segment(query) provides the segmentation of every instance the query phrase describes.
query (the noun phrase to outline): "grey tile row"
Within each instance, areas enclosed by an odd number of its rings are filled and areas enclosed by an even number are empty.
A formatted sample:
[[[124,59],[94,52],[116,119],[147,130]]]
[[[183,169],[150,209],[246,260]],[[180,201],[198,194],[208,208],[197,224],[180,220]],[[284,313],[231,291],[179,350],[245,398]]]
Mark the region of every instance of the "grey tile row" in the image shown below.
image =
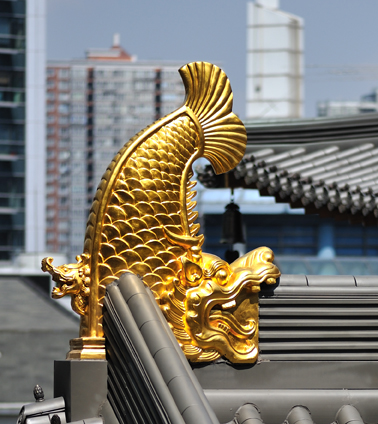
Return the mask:
[[[304,207],[310,212],[321,211],[327,215],[342,214],[349,215],[365,222],[375,221],[378,216],[378,149],[372,142],[357,147],[344,149],[340,146],[333,146],[321,149],[309,154],[306,148],[293,148],[289,145],[286,151],[282,153],[276,152],[256,158],[254,154],[247,154],[233,172],[233,181],[238,185],[259,189],[261,194],[273,196],[280,202],[286,201],[295,207]]]
[[[250,404],[244,404],[237,412],[235,416],[235,421],[239,424],[264,424],[264,420],[262,418],[257,406]],[[310,424],[314,423],[310,410],[304,406],[296,406],[291,409],[283,424]],[[354,406],[350,405],[345,405],[340,408],[335,417],[335,423],[340,424],[345,424],[349,423],[358,424],[364,424],[360,414]]]
[[[259,322],[259,343],[261,360],[278,361],[333,361],[343,360],[352,361],[360,360],[365,361],[378,360],[378,334],[377,330],[378,302],[378,278],[374,276],[370,277],[301,275],[293,275],[283,274],[279,285],[272,294],[262,295],[260,299]]]
[[[327,287],[370,287],[378,289],[378,276],[363,276],[341,275],[305,275],[283,274],[280,279],[280,287],[291,286]]]
[[[205,390],[206,395],[209,399],[211,406],[216,410],[221,423],[229,422],[236,410],[234,422],[238,424],[310,424],[315,423],[320,424],[350,424],[377,423],[377,409],[375,399],[377,390],[353,390],[341,389],[335,390],[287,389],[283,388],[266,390],[253,389],[249,390]]]
[[[369,114],[369,116],[358,116],[347,119],[320,119],[283,122],[247,123],[248,144],[245,156],[238,166],[230,172],[227,180],[232,187],[258,188],[262,195],[274,196],[278,202],[288,202],[293,208],[304,207],[308,213],[321,213],[329,216],[342,215],[352,221],[368,224],[376,224],[378,216],[378,114]],[[220,187],[225,185],[225,180],[221,180],[213,174],[209,167],[199,171],[198,178],[206,187]]]

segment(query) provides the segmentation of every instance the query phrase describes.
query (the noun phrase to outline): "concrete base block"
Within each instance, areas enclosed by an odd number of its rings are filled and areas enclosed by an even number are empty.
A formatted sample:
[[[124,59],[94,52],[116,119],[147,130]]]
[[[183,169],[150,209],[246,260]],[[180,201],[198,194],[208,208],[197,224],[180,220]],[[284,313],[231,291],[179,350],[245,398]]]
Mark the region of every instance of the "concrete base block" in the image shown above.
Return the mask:
[[[102,408],[107,399],[107,360],[63,360],[54,362],[54,397],[64,396],[66,407],[67,422],[75,421],[99,416]]]

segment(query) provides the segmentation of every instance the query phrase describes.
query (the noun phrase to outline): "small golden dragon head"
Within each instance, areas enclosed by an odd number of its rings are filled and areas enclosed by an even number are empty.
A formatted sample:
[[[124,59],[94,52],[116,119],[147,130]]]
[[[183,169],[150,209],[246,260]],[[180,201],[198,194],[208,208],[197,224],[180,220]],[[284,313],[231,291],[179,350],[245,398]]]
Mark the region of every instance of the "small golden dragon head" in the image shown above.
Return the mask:
[[[85,315],[87,309],[90,283],[90,270],[88,264],[89,255],[84,254],[76,256],[77,262],[76,264],[66,264],[55,267],[52,263],[54,258],[47,257],[42,260],[42,270],[51,274],[53,281],[57,283],[57,286],[53,288],[52,294],[51,294],[54,299],[58,299],[67,295],[71,295],[71,304],[74,311],[80,315]]]

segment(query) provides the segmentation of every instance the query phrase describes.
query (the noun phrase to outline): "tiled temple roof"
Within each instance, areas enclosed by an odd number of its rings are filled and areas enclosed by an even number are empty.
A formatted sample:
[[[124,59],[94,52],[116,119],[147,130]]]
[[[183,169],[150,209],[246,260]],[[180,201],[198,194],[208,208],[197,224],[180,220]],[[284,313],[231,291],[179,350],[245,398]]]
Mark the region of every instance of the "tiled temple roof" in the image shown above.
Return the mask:
[[[293,208],[304,207],[307,213],[317,213],[327,216],[336,216],[370,225],[376,225],[378,216],[378,113],[335,119],[323,118],[308,120],[257,122],[246,123],[248,139],[246,153],[240,164],[225,177],[216,177],[210,167],[198,171],[198,178],[206,187],[234,187],[257,188],[262,195],[274,196],[277,202],[289,203]]]
[[[338,276],[282,275],[279,285],[272,286],[262,285],[260,304],[260,354],[257,364],[233,364],[223,357],[208,363],[188,363],[152,293],[134,273],[127,272],[107,287],[104,303],[104,333],[106,338],[107,362],[93,366],[96,361],[58,361],[57,367],[62,371],[55,373],[55,394],[62,396],[53,400],[25,405],[20,414],[19,423],[37,424],[43,422],[56,424],[56,413],[62,420],[62,424],[73,420],[73,424],[137,424],[141,423],[172,424],[218,424],[223,423],[246,424],[283,423],[287,424],[314,423],[360,424],[375,422],[378,415],[377,390],[378,373],[376,321],[378,300],[378,278],[363,276]],[[82,381],[90,370],[94,381],[98,381],[95,400],[91,397],[87,382],[79,389],[64,370],[74,370]],[[72,390],[75,390],[76,404],[72,403]],[[101,413],[98,418],[81,418],[94,415]]]
[[[274,348],[255,365],[233,365],[223,358],[211,363],[191,364],[194,370],[190,368],[151,293],[135,275],[127,272],[116,282],[108,286],[104,304],[104,330],[107,341],[108,376],[108,398],[119,423],[135,423],[144,422],[192,424],[198,423],[217,424],[224,422],[244,423],[335,423],[339,424],[373,422],[377,418],[376,362],[372,356],[360,357],[344,356],[335,342],[334,350],[339,350],[332,360],[323,354],[309,360],[300,356],[302,347],[296,348],[299,356],[286,352],[286,357],[275,355]],[[343,307],[352,299],[355,303],[353,316],[376,315],[375,307],[378,283],[377,277],[327,276],[307,276],[287,275],[281,277],[281,283],[273,293],[266,292],[261,306],[264,310],[263,319],[269,318],[272,303],[276,303],[277,313],[282,321],[289,319],[293,324],[279,326],[275,333],[286,329],[286,334],[276,335],[265,325],[261,332],[271,332],[270,340],[277,339],[277,348],[291,342],[293,337],[301,341],[295,345],[326,342],[341,334],[347,350],[360,341],[354,339],[354,327],[364,323],[354,323],[354,317],[345,318],[348,314]],[[309,320],[322,319],[323,324],[309,331],[304,329]],[[371,331],[365,329],[368,338],[374,337]],[[347,323],[340,323],[340,311]],[[267,348],[265,339],[261,344],[262,351]],[[307,315],[302,312],[303,306],[308,309]],[[308,332],[307,338],[300,334],[304,331]],[[287,336],[289,329],[296,334]]]

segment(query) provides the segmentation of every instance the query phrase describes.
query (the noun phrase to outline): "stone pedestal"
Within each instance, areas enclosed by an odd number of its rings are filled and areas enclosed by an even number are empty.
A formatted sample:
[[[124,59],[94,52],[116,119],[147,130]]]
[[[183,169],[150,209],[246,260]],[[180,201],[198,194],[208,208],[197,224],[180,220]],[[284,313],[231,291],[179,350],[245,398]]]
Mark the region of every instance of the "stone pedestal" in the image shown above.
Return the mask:
[[[103,360],[63,360],[54,362],[54,397],[64,396],[66,407],[67,422],[75,421],[99,416],[102,408],[107,399],[107,361]]]

